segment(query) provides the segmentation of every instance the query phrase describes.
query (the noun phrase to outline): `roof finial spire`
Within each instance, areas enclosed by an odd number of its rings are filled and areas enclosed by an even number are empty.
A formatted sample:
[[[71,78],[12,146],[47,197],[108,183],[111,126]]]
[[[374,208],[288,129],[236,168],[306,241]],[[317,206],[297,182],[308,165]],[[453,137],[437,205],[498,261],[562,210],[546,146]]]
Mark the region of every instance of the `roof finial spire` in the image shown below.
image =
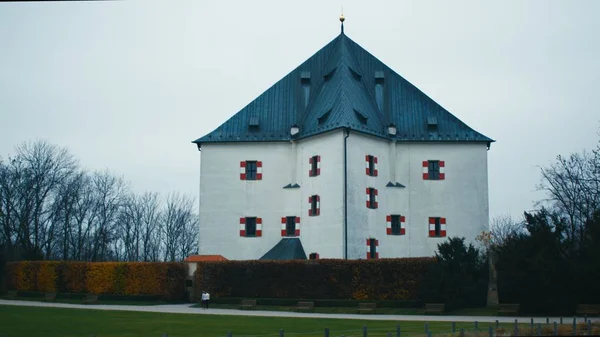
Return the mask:
[[[343,6],[342,9],[341,14],[339,18],[339,19],[341,23],[341,33],[344,34],[344,24],[345,18],[343,12]]]

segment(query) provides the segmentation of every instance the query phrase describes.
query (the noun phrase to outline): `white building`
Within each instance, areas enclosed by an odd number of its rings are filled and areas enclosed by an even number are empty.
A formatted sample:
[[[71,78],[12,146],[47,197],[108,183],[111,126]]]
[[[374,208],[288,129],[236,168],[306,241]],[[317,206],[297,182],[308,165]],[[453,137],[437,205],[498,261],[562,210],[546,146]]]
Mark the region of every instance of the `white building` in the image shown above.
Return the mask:
[[[449,236],[462,236],[471,241],[489,225],[487,152],[493,140],[473,130],[345,35],[341,34],[211,133],[194,141],[201,152],[199,254],[204,255],[219,254],[228,259],[382,258],[432,256],[439,243]]]

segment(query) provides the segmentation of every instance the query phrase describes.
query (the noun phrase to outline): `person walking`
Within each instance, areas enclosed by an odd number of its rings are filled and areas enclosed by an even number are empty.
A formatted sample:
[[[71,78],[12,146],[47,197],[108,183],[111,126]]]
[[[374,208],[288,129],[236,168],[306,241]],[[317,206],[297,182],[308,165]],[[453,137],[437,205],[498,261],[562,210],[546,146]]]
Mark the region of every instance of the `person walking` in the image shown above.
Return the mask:
[[[208,307],[210,299],[210,295],[206,290],[205,293],[205,308],[208,309]]]
[[[206,291],[202,291],[201,298],[201,309],[205,307],[206,299],[206,295],[207,295]]]

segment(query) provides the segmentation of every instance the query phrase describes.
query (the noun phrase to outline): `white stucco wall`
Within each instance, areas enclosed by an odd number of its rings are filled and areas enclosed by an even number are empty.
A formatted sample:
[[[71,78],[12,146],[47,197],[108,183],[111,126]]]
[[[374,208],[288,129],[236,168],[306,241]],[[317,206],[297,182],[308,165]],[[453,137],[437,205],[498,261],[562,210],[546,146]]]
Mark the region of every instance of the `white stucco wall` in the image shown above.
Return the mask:
[[[342,237],[343,197],[342,193],[343,177],[338,172],[342,172],[343,154],[342,131],[320,135],[298,142],[294,151],[291,143],[249,143],[203,144],[201,153],[200,198],[200,221],[199,254],[219,254],[229,259],[258,259],[281,240],[281,216],[300,216],[300,238],[307,255],[316,251],[321,257],[336,258],[342,257]],[[262,237],[239,237],[239,217],[254,216],[262,218]],[[262,161],[263,179],[258,181],[240,180],[240,161],[255,160]],[[315,194],[320,196],[320,216],[308,217],[308,197]],[[315,155],[321,155],[321,175],[316,177],[309,177],[309,158]],[[298,183],[302,188],[290,189],[282,188],[291,183]],[[291,182],[294,172],[297,180]]]
[[[469,243],[488,226],[489,218],[487,165],[487,149],[485,144],[445,143],[396,143],[395,151],[391,142],[357,133],[351,133],[348,141],[349,215],[349,258],[366,258],[366,239],[370,237],[379,240],[379,258],[432,256],[437,248],[437,244],[452,236],[464,236]],[[422,180],[422,163],[426,160],[445,160],[445,180]],[[397,236],[386,234],[386,218],[387,214],[399,214],[406,216],[406,235]],[[428,233],[428,217],[445,217],[447,222],[447,238],[429,238]],[[371,177],[365,174],[365,158],[367,154],[376,156],[378,160],[378,177]],[[378,209],[366,209],[366,187],[378,188]],[[387,182],[392,181],[402,183],[407,188],[396,188],[386,187]],[[395,165],[389,162],[395,154]]]
[[[315,251],[322,258],[344,258],[343,189],[344,133],[339,130],[296,142],[295,149],[291,143],[249,143],[203,144],[201,153],[199,254],[219,254],[229,259],[258,259],[281,240],[281,216],[300,216],[300,237],[307,256]],[[444,143],[396,143],[395,149],[390,141],[351,132],[348,141],[348,259],[366,258],[366,239],[372,237],[379,240],[379,258],[432,256],[439,243],[447,238],[428,238],[428,217],[445,217],[447,221],[447,236],[465,236],[469,242],[488,226],[489,216],[488,201],[487,152],[486,144]],[[263,179],[259,181],[239,180],[239,162],[245,160],[260,160],[263,164]],[[239,236],[239,217],[254,216],[262,218],[262,237],[250,238]],[[422,164],[423,160],[444,160],[446,179],[441,181],[422,180]],[[406,217],[406,235],[394,236],[386,235],[386,218],[387,214],[400,214]],[[378,177],[370,177],[365,174],[365,157],[368,153],[378,158]],[[375,187],[378,191],[379,209],[366,209],[366,187]],[[308,217],[308,197],[315,194],[320,196],[320,216]],[[321,175],[309,178],[309,157],[321,155]],[[402,183],[407,188],[390,188],[385,185],[390,181]],[[294,189],[283,189],[290,183],[297,183],[302,187]]]

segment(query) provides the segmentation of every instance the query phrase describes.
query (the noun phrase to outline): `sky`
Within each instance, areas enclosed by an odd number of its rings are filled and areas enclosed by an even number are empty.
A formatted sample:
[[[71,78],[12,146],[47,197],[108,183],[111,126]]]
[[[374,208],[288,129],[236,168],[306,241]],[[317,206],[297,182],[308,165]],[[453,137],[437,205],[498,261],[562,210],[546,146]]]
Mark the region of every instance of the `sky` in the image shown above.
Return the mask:
[[[341,33],[338,18],[343,6],[345,34],[475,130],[495,140],[488,154],[491,218],[504,214],[516,217],[535,208],[534,202],[545,197],[536,187],[540,182],[540,166],[550,165],[558,156],[595,148],[599,141],[600,112],[596,104],[600,86],[600,1],[511,0],[499,1],[461,0],[397,1],[182,1],[129,1],[0,3],[0,157],[7,158],[18,144],[28,141],[43,140],[69,149],[88,170],[108,170],[124,177],[135,191],[180,192],[198,197],[200,154],[191,142],[213,130]]]

